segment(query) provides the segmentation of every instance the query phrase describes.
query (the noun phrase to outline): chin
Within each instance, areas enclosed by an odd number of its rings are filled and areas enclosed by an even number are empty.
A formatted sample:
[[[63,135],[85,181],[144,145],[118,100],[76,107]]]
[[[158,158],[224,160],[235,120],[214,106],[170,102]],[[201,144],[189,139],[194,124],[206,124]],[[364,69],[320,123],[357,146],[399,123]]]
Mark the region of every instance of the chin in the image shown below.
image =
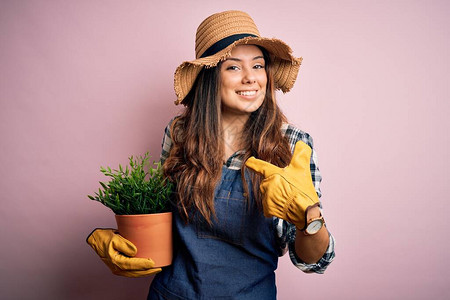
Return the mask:
[[[239,115],[250,114],[254,112],[259,109],[262,105],[263,101],[259,100],[260,99],[253,101],[242,101],[241,99],[237,99],[232,102],[224,103],[222,103],[222,108],[225,112],[234,114]]]
[[[252,113],[259,109],[262,105],[262,101],[261,103],[254,103],[246,107],[245,108],[244,110],[249,113]]]
[[[260,106],[257,107],[244,109],[243,112],[250,114],[256,111],[257,111]]]

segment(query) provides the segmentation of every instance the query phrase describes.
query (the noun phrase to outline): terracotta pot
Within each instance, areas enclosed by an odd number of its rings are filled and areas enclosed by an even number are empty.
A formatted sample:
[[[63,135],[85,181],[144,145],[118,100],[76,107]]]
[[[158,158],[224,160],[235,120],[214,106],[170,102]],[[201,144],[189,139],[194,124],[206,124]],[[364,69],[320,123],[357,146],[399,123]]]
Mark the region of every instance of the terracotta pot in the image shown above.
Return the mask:
[[[163,267],[171,264],[172,260],[172,212],[167,213],[132,215],[115,215],[119,233],[125,238],[131,241],[137,248],[137,253],[136,257],[151,258],[155,263],[155,267]]]

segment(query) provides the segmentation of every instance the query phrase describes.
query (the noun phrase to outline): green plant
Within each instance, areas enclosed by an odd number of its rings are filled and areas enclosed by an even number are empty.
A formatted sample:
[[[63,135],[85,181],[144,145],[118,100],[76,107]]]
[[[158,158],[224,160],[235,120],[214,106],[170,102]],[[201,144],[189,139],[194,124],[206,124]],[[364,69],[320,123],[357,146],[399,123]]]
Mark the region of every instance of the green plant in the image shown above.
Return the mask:
[[[160,163],[153,163],[157,168],[151,168],[149,161],[149,153],[147,152],[144,156],[140,156],[135,159],[132,155],[129,159],[129,164],[124,169],[119,163],[119,169],[114,169],[101,167],[100,170],[104,175],[110,177],[110,182],[100,182],[101,187],[95,196],[87,195],[91,199],[101,203],[112,210],[116,215],[149,214],[165,212],[170,210],[170,202],[173,192],[173,184],[164,177]]]

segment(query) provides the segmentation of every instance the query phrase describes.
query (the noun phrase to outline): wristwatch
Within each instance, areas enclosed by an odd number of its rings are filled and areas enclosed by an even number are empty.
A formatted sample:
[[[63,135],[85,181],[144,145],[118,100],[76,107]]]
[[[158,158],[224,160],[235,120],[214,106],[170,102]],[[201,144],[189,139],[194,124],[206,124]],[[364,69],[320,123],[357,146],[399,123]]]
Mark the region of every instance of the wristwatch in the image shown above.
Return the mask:
[[[323,216],[318,216],[320,217],[313,218],[309,220],[308,221],[306,226],[303,232],[306,235],[313,235],[315,234],[324,226],[325,222]]]

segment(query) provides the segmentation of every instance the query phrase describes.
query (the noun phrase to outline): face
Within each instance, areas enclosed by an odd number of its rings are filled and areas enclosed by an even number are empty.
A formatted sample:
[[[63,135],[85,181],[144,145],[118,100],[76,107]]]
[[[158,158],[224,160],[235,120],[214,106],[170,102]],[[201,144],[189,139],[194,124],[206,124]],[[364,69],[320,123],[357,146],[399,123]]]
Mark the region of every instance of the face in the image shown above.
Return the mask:
[[[267,75],[265,69],[265,62],[262,51],[256,45],[238,45],[231,51],[231,56],[222,63],[220,69],[220,94],[223,114],[242,115],[248,115],[258,109],[262,104],[265,97],[267,81]]]

